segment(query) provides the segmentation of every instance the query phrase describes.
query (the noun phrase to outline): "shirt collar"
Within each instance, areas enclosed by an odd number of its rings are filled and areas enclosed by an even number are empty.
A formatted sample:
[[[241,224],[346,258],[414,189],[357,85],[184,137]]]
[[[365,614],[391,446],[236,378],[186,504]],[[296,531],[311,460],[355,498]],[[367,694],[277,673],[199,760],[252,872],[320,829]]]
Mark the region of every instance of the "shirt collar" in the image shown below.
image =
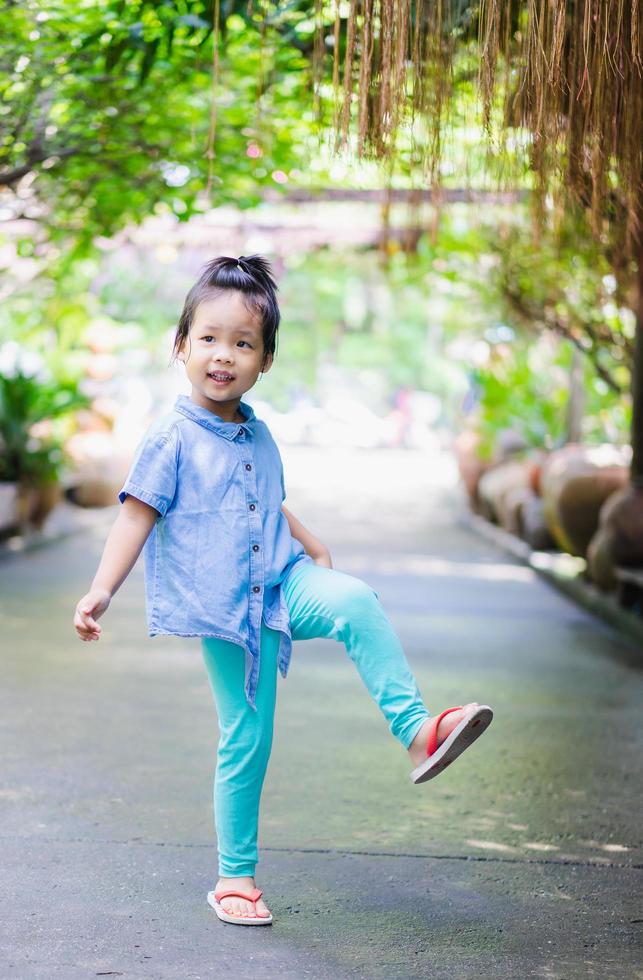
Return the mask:
[[[246,417],[244,422],[228,422],[223,420],[211,411],[196,404],[186,395],[179,395],[175,404],[175,410],[187,417],[227,439],[232,440],[243,430],[248,433],[252,430],[256,418],[253,408],[248,404],[240,401],[239,412]]]

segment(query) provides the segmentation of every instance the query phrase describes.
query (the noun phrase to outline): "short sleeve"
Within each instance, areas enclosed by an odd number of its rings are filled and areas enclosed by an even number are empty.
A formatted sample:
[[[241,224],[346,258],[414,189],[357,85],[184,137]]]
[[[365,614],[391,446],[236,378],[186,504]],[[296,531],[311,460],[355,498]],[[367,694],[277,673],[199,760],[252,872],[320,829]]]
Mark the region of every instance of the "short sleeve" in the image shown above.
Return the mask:
[[[138,446],[126,480],[118,495],[119,502],[123,503],[129,494],[152,506],[164,517],[175,495],[177,478],[177,426],[168,432],[146,433]]]

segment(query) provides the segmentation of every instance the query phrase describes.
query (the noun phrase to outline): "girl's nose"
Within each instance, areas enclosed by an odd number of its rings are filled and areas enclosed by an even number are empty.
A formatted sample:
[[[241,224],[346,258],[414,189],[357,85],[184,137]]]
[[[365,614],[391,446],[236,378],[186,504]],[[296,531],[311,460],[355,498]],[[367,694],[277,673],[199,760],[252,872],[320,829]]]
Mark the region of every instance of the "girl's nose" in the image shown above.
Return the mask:
[[[230,363],[233,359],[232,351],[228,349],[223,348],[219,348],[214,355],[214,360],[218,362],[225,362]]]

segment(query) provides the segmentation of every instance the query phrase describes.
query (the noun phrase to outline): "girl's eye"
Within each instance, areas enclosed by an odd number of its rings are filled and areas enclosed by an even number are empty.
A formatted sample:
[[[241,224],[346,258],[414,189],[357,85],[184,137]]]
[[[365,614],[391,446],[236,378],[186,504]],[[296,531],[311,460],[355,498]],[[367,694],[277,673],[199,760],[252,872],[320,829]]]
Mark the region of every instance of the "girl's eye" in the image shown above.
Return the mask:
[[[215,339],[213,335],[206,335],[201,338],[205,341],[210,341]],[[247,341],[241,340],[239,340],[237,346],[242,345],[242,344],[250,348],[251,348],[251,346]]]

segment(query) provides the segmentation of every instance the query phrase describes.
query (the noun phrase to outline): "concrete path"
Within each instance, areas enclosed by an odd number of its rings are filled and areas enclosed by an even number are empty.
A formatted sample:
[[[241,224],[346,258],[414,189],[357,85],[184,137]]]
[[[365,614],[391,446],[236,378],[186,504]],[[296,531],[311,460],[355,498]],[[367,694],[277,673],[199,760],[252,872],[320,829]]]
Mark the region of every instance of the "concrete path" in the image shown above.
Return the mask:
[[[455,523],[461,500],[449,459],[410,452],[326,452],[298,449],[285,453],[290,508],[331,545],[336,567],[364,577],[377,591],[402,639],[430,710],[473,699],[493,704],[497,716],[485,737],[440,778],[418,788],[409,784],[407,760],[366,695],[342,647],[327,640],[297,645],[289,678],[280,682],[275,746],[264,795],[259,879],[276,919],[272,928],[251,930],[220,924],[204,901],[216,873],[211,803],[217,724],[196,640],[147,637],[144,618],[142,562],[131,574],[104,619],[101,643],[81,644],[70,625],[75,602],[90,584],[113,512],[103,514],[92,531],[0,564],[3,681],[0,702],[3,745],[1,838],[4,893],[0,977],[21,980],[77,980],[101,975],[136,980],[355,978],[642,978],[641,713],[643,694],[640,652],[521,566]]]

